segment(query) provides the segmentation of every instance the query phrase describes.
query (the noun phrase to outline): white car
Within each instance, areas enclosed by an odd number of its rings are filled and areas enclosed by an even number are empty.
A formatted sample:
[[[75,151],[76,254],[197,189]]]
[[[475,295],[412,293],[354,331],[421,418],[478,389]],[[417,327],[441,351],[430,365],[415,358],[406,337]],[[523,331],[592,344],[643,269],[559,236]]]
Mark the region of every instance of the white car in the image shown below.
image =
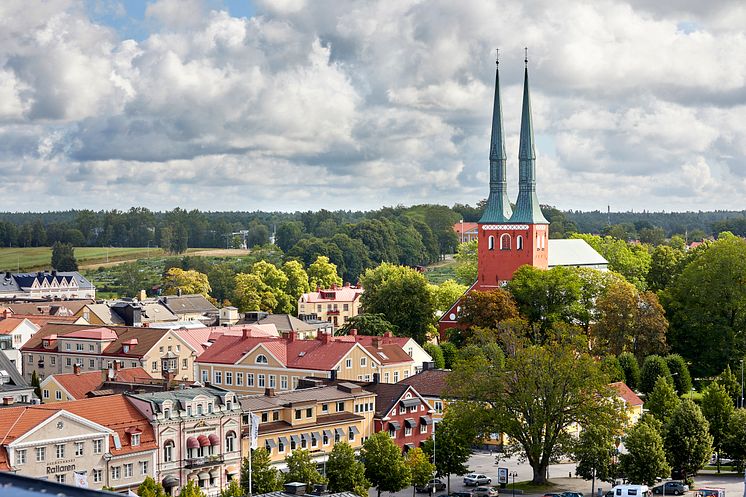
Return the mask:
[[[487,485],[491,484],[491,479],[484,474],[474,473],[470,473],[465,475],[463,479],[463,484],[466,486],[470,486]]]

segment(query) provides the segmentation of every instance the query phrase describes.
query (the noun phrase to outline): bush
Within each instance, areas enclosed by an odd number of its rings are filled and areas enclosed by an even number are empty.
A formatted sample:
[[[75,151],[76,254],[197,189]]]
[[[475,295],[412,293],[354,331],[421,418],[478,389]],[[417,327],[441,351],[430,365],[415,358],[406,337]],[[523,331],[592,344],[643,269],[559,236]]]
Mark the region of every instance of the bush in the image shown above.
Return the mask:
[[[683,395],[689,392],[692,388],[692,379],[687,365],[683,357],[678,354],[669,354],[665,359],[672,376],[676,390],[679,395]]]
[[[641,375],[639,365],[637,360],[633,354],[628,352],[624,352],[618,356],[618,361],[621,368],[624,373],[624,382],[633,390],[637,390],[640,385],[640,377]]]
[[[671,374],[666,362],[661,356],[655,355],[649,355],[644,361],[639,385],[640,391],[647,395],[653,391],[657,379],[662,376],[666,377],[671,382]]]

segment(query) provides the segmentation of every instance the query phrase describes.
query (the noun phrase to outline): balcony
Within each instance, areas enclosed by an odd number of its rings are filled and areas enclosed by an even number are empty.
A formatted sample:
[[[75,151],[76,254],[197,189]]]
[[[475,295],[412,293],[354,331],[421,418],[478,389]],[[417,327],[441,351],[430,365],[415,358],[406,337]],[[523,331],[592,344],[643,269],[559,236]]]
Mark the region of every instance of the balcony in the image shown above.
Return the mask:
[[[184,460],[184,467],[188,469],[193,469],[208,466],[220,464],[224,463],[224,457],[221,453],[221,455],[215,455],[199,457],[192,458],[188,458]]]
[[[340,313],[341,312],[337,309],[332,309],[334,310],[328,310],[326,313],[326,314],[331,316],[332,315],[339,315]]]

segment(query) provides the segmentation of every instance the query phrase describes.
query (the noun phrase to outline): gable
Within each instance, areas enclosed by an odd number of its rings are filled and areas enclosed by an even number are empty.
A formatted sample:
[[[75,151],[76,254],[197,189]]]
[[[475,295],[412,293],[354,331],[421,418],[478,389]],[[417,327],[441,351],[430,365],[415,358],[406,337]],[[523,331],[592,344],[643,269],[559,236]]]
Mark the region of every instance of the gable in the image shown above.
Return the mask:
[[[238,364],[260,367],[275,367],[284,368],[287,366],[266,347],[264,343],[260,343],[241,358],[238,362]],[[257,363],[256,359],[262,355],[267,358],[267,363]]]
[[[42,442],[46,443],[51,440],[81,437],[98,434],[104,435],[113,433],[110,429],[81,417],[63,410],[59,410],[56,414],[45,420],[15,440],[11,445],[17,445],[38,442]]]

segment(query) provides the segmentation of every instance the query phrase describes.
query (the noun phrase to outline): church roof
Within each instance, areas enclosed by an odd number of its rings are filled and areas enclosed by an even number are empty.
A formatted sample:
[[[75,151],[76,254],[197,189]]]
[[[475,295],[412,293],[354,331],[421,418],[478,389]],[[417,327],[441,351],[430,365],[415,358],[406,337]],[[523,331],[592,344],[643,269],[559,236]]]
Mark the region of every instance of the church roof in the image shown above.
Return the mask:
[[[548,242],[548,268],[559,266],[592,266],[607,265],[608,261],[589,245],[585,240],[579,239],[550,239]]]

